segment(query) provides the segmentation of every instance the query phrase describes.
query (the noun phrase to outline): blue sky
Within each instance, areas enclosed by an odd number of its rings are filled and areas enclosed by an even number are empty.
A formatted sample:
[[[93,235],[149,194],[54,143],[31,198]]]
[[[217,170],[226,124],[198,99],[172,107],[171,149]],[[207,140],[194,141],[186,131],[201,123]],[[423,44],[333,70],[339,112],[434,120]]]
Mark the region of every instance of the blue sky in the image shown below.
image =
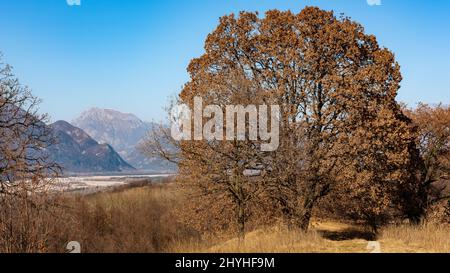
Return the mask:
[[[201,55],[205,38],[217,26],[219,16],[243,10],[264,12],[269,9],[291,10],[297,12],[307,5],[313,5],[340,13],[344,13],[365,26],[367,32],[377,35],[380,44],[392,50],[401,65],[404,78],[398,99],[413,106],[420,101],[431,103],[443,102],[450,103],[450,23],[448,19],[450,12],[450,1],[438,0],[382,0],[381,6],[369,6],[366,0],[170,0],[81,0],[81,6],[69,6],[65,0],[1,0],[0,5],[0,49],[3,53],[5,61],[13,65],[16,75],[42,99],[41,110],[50,114],[52,120],[64,119],[69,121],[88,108],[93,107],[109,108],[133,113],[145,120],[161,120],[165,114],[163,108],[169,97],[177,94],[188,79],[186,68],[190,60]]]

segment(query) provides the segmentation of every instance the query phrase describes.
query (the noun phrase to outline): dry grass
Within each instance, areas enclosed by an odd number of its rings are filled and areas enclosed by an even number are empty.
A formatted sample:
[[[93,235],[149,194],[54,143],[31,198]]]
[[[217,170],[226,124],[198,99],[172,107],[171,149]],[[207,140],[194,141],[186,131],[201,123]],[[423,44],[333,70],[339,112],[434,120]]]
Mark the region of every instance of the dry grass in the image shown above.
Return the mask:
[[[172,184],[164,184],[134,188],[122,188],[116,191],[99,193],[87,196],[71,197],[64,198],[65,207],[41,220],[52,225],[51,235],[47,241],[48,245],[39,251],[46,252],[64,252],[67,241],[80,241],[83,252],[145,252],[222,253],[367,253],[367,241],[378,240],[381,244],[382,252],[423,252],[450,252],[450,226],[426,225],[416,227],[404,225],[384,228],[377,239],[363,227],[334,221],[312,221],[309,233],[304,233],[289,229],[281,224],[266,228],[260,228],[247,233],[245,243],[240,245],[237,239],[231,234],[223,234],[219,237],[214,235],[205,235],[201,238],[197,232],[178,222],[176,210],[186,202]]]
[[[73,197],[66,200],[67,204],[70,208],[61,215],[66,221],[56,239],[60,243],[51,251],[58,252],[64,249],[62,246],[69,241],[79,241],[83,252],[105,252],[109,253],[126,252],[136,253],[145,252],[165,252],[173,242],[182,238],[190,238],[195,236],[196,232],[186,228],[176,220],[174,212],[181,200],[171,185],[153,185],[137,188],[125,188],[111,192],[106,192],[85,196]]]
[[[367,247],[368,241],[374,240],[378,240],[381,245],[382,252],[387,253],[450,253],[450,226],[439,226],[427,225],[419,227],[407,226],[393,226],[384,229],[380,237],[375,239],[372,234],[361,227],[341,223],[331,222],[315,222],[311,227],[311,231],[306,234],[298,231],[289,230],[281,225],[268,229],[254,231],[247,234],[244,244],[240,245],[237,239],[234,239],[218,242],[211,247],[211,243],[188,242],[184,244],[177,244],[173,249],[174,252],[203,253],[213,252],[214,253],[368,253]]]
[[[436,225],[426,224],[424,225],[415,227],[413,226],[394,226],[383,229],[380,239],[384,252],[393,253],[450,253],[450,225]]]
[[[274,227],[250,232],[246,234],[245,241],[241,246],[236,238],[220,242],[212,246],[208,243],[200,244],[197,242],[194,246],[190,243],[182,244],[177,245],[173,250],[176,252],[203,253],[211,252],[216,253],[325,253],[347,253],[366,252],[365,248],[367,243],[364,239],[355,238],[346,240],[328,239],[329,234],[326,232],[337,232],[340,230],[345,231],[348,227],[347,225],[335,223],[324,223],[320,224],[316,224],[310,232],[306,233],[289,229],[283,225],[278,225]]]

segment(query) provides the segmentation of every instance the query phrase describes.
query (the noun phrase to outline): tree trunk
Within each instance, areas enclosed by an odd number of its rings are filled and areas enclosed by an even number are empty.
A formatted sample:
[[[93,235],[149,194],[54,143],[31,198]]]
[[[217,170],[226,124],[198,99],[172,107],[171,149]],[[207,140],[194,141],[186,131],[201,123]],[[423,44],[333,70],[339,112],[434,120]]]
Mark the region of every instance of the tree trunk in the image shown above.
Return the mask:
[[[245,237],[245,220],[246,222],[245,215],[245,196],[242,181],[242,180],[238,175],[233,178],[234,179],[235,191],[235,199],[237,207],[236,216],[237,223],[238,229],[238,240],[240,248],[243,245]],[[240,171],[237,172],[240,173]]]
[[[311,200],[307,199],[304,204],[301,212],[297,221],[298,221],[298,228],[303,231],[306,232],[308,231],[314,205],[314,202]]]
[[[405,213],[410,223],[414,225],[418,225],[421,224],[426,216],[429,204],[430,188],[430,184],[427,179],[426,182],[420,184],[419,187],[418,192],[414,193],[414,192],[409,195],[403,202],[407,203]]]
[[[244,205],[242,201],[239,201],[238,204],[238,234],[239,246],[243,246],[245,238],[245,210]]]

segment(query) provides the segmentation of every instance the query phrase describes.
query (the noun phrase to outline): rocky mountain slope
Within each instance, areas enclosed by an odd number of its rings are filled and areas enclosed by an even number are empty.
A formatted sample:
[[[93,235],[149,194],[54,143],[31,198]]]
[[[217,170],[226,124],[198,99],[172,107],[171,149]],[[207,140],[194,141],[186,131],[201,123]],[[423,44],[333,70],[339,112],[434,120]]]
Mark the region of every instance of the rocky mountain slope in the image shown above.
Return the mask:
[[[109,144],[100,144],[81,129],[74,126],[64,121],[58,121],[50,125],[57,142],[48,149],[51,160],[59,164],[65,172],[117,172],[134,170],[134,167],[127,163]]]
[[[154,125],[153,123],[143,121],[134,115],[109,109],[92,108],[82,113],[77,119],[72,121],[72,124],[82,129],[95,139],[101,143],[108,143],[128,162],[136,168],[142,170],[160,171],[173,170],[174,166],[158,159],[149,159],[142,154],[137,147],[151,130]]]

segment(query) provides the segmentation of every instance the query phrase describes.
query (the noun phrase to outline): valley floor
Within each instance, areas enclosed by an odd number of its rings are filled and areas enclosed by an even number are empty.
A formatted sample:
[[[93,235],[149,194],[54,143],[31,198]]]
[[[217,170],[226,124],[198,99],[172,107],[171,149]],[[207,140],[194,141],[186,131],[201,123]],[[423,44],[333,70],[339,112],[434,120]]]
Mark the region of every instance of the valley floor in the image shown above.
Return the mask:
[[[147,183],[155,183],[159,179],[163,179],[172,176],[172,174],[134,174],[130,175],[106,175],[84,176],[72,176],[60,178],[57,178],[54,184],[53,189],[57,191],[70,192],[79,192],[90,193],[101,192],[110,189],[118,187],[136,184],[140,184],[143,185]]]

